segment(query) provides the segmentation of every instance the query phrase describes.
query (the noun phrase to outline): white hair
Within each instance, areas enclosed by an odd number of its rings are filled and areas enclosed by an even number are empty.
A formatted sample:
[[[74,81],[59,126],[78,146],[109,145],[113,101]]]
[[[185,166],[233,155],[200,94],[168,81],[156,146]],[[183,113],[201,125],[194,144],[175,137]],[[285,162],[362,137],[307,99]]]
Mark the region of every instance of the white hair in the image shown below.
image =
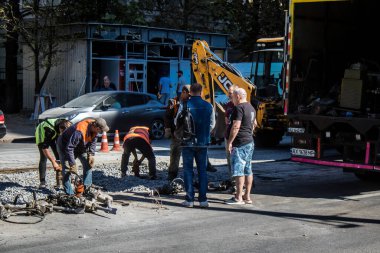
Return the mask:
[[[242,98],[246,98],[247,96],[247,95],[246,91],[242,88],[235,88],[233,92],[234,92],[235,95],[238,95],[242,97]]]

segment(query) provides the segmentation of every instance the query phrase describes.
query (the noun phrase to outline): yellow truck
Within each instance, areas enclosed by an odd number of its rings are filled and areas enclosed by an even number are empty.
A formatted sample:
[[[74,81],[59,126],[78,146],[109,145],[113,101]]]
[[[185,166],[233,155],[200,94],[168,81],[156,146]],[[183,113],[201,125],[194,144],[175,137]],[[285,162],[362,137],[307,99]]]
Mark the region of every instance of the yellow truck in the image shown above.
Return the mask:
[[[380,21],[377,1],[363,0],[291,0],[289,7],[286,72],[284,96],[285,100],[285,112],[289,121],[288,134],[292,136],[291,160],[298,162],[316,164],[342,168],[346,171],[353,171],[361,179],[373,178],[380,170],[380,50],[376,35]]]

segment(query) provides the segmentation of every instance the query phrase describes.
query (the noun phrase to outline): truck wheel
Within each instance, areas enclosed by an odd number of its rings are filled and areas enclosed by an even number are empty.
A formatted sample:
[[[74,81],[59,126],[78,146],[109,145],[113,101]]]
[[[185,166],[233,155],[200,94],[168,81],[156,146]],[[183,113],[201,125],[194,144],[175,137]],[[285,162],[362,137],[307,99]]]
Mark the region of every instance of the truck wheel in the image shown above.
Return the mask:
[[[261,132],[257,132],[255,138],[254,136],[255,141],[255,145],[259,147],[273,147],[277,145],[281,142],[283,135],[283,133],[279,133],[274,131],[259,131]]]

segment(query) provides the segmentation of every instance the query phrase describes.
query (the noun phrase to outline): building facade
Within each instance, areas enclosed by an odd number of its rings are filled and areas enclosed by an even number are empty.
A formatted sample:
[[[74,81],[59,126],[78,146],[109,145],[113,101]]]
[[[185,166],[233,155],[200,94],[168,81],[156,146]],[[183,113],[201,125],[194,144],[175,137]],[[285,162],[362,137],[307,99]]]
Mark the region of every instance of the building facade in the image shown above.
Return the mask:
[[[178,78],[177,71],[181,69],[188,84],[193,81],[191,66],[191,51],[193,41],[198,39],[207,41],[211,49],[220,57],[225,60],[227,59],[228,35],[224,34],[196,32],[140,26],[92,23],[74,24],[62,27],[62,32],[69,34],[76,39],[61,43],[61,53],[57,56],[59,64],[52,68],[41,93],[53,100],[53,105],[58,106],[85,93],[92,92],[103,83],[103,77],[107,75],[119,90],[145,92],[157,94],[159,78],[165,75],[170,77],[172,85],[171,93],[174,97]],[[34,83],[34,75],[31,54],[27,46],[23,46],[23,109],[33,109],[35,104]]]

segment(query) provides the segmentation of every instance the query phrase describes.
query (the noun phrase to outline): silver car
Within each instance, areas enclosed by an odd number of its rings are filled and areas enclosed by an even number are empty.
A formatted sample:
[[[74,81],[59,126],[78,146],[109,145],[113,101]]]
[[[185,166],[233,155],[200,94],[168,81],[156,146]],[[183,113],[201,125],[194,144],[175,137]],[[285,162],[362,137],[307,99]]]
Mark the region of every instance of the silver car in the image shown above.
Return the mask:
[[[86,118],[93,117],[93,118],[100,117],[105,119],[110,129],[109,134],[114,134],[115,130],[119,130],[120,135],[127,133],[130,128],[134,126],[146,126],[150,128],[151,134],[154,139],[161,139],[165,135],[164,126],[165,106],[157,100],[156,96],[147,93],[143,93],[119,91],[101,91],[97,92],[88,93],[70,101],[63,106],[47,110],[39,115],[39,121],[49,118],[65,118],[74,123]]]

